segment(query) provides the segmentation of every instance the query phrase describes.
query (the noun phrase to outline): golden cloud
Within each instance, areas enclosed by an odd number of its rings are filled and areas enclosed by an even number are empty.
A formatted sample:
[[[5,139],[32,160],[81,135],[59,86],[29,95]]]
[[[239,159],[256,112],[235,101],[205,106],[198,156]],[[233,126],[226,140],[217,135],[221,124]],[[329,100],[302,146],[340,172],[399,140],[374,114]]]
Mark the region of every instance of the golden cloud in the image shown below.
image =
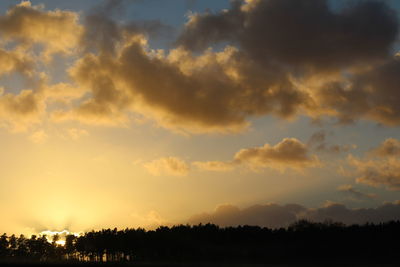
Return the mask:
[[[188,164],[183,160],[179,158],[175,157],[166,157],[147,162],[142,165],[147,169],[150,174],[157,176],[165,175],[178,176],[185,176],[188,174],[189,170],[190,169]]]
[[[392,157],[380,159],[361,160],[351,155],[348,157],[348,161],[351,166],[355,168],[356,182],[361,183],[376,187],[380,186],[384,186],[390,190],[400,190],[400,159]]]
[[[201,170],[210,171],[225,172],[234,170],[235,166],[234,162],[230,162],[214,161],[206,161],[204,162],[200,161],[191,162],[193,163],[191,164]]]
[[[149,49],[147,40],[141,32],[117,23],[101,13],[89,16],[85,31],[96,43],[86,42],[85,46],[98,47],[99,54],[87,54],[69,70],[76,83],[91,90],[92,97],[77,108],[78,118],[97,115],[105,117],[128,112],[136,112],[153,119],[165,127],[184,132],[236,132],[247,128],[249,117],[273,114],[287,119],[301,113],[316,117],[324,115],[336,116],[343,122],[363,117],[389,124],[396,124],[400,121],[396,104],[387,97],[396,83],[396,77],[389,77],[393,72],[389,68],[397,68],[396,63],[391,63],[389,48],[396,38],[397,22],[387,4],[374,2],[360,3],[350,7],[347,12],[337,13],[331,10],[325,1],[308,4],[286,1],[254,1],[246,3],[235,2],[230,9],[219,13],[192,14],[177,42],[180,46],[169,51]],[[237,47],[229,45],[219,52],[205,48],[220,41],[238,43]],[[368,42],[369,46],[353,49],[354,37],[359,42]],[[380,26],[379,35],[369,27],[371,23]],[[348,25],[347,31],[343,34],[340,27],[341,23]],[[332,147],[331,151],[343,151],[351,148]],[[286,20],[288,12],[294,12],[292,21]],[[329,46],[321,36],[331,36]],[[105,34],[112,37],[107,40],[100,38]],[[348,72],[347,76],[342,75],[344,69]],[[296,49],[292,49],[293,42],[297,44]],[[296,16],[303,13],[311,16]],[[364,26],[360,29],[360,20]],[[195,55],[194,51],[202,51]],[[392,82],[384,82],[388,78]],[[370,88],[386,88],[379,90]]]
[[[9,93],[0,96],[0,125],[11,129],[15,131],[20,131],[24,130],[31,125],[35,124],[40,122],[40,115],[44,114],[45,106],[43,100],[40,95],[31,90],[24,90],[16,95]]]
[[[33,63],[33,59],[29,56],[19,51],[8,51],[0,48],[0,76],[11,73],[16,72],[18,72],[27,76],[28,76],[32,75]]]
[[[56,110],[51,108],[51,117],[54,121],[77,120],[87,123],[107,125],[128,125],[133,113],[154,120],[160,125],[172,130],[187,133],[221,132],[226,133],[242,131],[249,126],[249,118],[270,115],[288,119],[303,114],[316,118],[326,115],[336,117],[343,123],[365,118],[389,125],[400,125],[400,113],[398,92],[400,61],[389,53],[397,35],[398,23],[392,9],[386,3],[372,1],[356,3],[344,11],[335,11],[330,8],[327,1],[318,1],[306,4],[301,1],[271,0],[267,1],[235,1],[230,9],[215,13],[192,14],[177,41],[177,46],[169,50],[152,50],[148,44],[148,32],[152,26],[162,28],[159,24],[114,22],[106,8],[91,12],[80,21],[77,13],[59,10],[47,11],[41,6],[33,6],[28,0],[10,8],[6,14],[0,17],[0,32],[5,44],[16,43],[16,48],[11,51],[0,49],[0,75],[16,71],[31,76],[39,75],[33,45],[43,45],[45,58],[56,53],[70,54],[77,49],[82,53],[67,71],[73,82],[60,84],[41,84],[40,96],[34,93],[38,103],[45,105],[51,101],[59,103]],[[220,42],[229,43],[222,50],[213,49],[212,46]],[[350,147],[324,147],[331,151],[347,151]],[[361,47],[353,43],[364,43]],[[342,25],[347,25],[344,31]]]
[[[45,11],[43,6],[33,6],[28,0],[9,8],[6,14],[0,16],[0,35],[2,39],[0,51],[0,75],[10,75],[18,73],[23,75],[27,89],[16,88],[16,92],[10,92],[10,88],[3,88],[0,97],[0,125],[15,131],[25,130],[33,124],[40,123],[45,114],[48,100],[60,99],[62,94],[64,98],[73,95],[75,99],[77,95],[72,89],[72,85],[60,89],[61,84],[48,85],[49,78],[46,74],[46,70],[39,69],[40,65],[54,53],[61,53],[70,54],[77,46],[82,28],[78,23],[78,14],[73,12],[57,10],[53,11]],[[39,46],[43,46],[41,56],[37,57],[37,51]]]
[[[361,183],[376,187],[383,186],[390,190],[400,190],[400,141],[394,138],[388,138],[377,147],[367,152],[363,158],[358,158],[350,154],[347,159],[348,164],[354,169],[352,170],[343,170],[345,175],[351,176],[355,176],[358,183]]]
[[[236,153],[234,157],[235,162],[238,162],[242,164],[246,164],[254,168],[270,168],[282,170],[289,168],[300,170],[306,167],[314,167],[319,165],[318,158],[314,155],[310,156],[307,146],[297,139],[295,138],[285,138],[280,142],[273,146],[266,144],[261,147],[243,149]]]
[[[261,147],[258,147],[242,149],[235,154],[232,161],[206,161],[204,162],[198,161],[191,163],[200,170],[215,171],[230,171],[238,167],[243,166],[248,167],[252,170],[257,171],[264,168],[276,169],[282,171],[289,169],[300,171],[306,168],[319,166],[320,163],[316,155],[311,155],[308,146],[295,138],[284,138],[282,141],[273,146],[269,144],[265,144]]]
[[[33,6],[30,1],[24,1],[10,8],[4,16],[0,16],[0,33],[3,38],[8,41],[18,41],[22,46],[30,48],[33,44],[42,44],[45,48],[44,55],[47,57],[54,53],[69,53],[76,48],[79,41],[82,30],[82,26],[78,24],[78,14],[74,12],[57,10],[53,11],[44,11],[43,6]]]
[[[372,155],[378,156],[379,157],[383,157],[400,156],[400,141],[394,138],[387,138],[382,144],[376,148],[371,150],[370,153]]]

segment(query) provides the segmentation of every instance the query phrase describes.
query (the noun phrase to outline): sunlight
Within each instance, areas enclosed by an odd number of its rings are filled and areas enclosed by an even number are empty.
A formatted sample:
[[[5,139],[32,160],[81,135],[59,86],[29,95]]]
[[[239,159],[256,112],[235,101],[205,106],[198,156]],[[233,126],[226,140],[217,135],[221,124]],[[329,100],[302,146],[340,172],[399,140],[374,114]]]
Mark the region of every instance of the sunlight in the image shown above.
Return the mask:
[[[77,237],[81,235],[83,233],[79,233],[71,232],[67,230],[57,231],[46,230],[39,233],[39,236],[45,236],[48,242],[51,243],[53,242],[58,245],[63,246],[65,245],[66,241],[66,236],[71,235],[73,235]]]
[[[55,242],[57,245],[64,246],[66,242],[65,240],[59,240]]]

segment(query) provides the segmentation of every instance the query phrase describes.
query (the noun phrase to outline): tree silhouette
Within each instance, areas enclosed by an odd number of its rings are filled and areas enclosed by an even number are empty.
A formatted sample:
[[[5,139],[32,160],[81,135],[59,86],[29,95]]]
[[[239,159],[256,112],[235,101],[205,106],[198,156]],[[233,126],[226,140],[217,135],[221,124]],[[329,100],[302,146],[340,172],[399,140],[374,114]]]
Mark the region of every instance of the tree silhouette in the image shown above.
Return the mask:
[[[3,234],[0,238],[0,260],[40,261],[45,262],[51,261],[116,262],[134,261],[191,262],[249,262],[262,263],[287,261],[304,262],[320,260],[328,261],[343,260],[350,261],[354,260],[399,262],[398,258],[400,231],[400,221],[377,224],[353,225],[347,226],[341,223],[329,221],[321,223],[316,223],[304,220],[300,220],[286,228],[272,229],[255,226],[221,227],[212,224],[186,225],[179,225],[171,227],[162,226],[154,230],[147,231],[143,229],[107,229],[87,232],[80,236],[67,235],[64,246],[58,245],[59,236],[54,236],[52,242],[48,242],[46,236],[39,236],[34,235],[28,238],[22,235],[18,237]]]

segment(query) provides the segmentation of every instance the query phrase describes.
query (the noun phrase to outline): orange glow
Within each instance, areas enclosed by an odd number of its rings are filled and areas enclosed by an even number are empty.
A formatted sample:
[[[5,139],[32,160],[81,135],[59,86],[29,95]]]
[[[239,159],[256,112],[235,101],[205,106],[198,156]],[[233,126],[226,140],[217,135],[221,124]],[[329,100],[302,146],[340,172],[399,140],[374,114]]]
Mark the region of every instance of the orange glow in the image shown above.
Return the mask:
[[[57,236],[58,236],[58,240],[55,241],[55,244],[62,246],[64,246],[66,242],[66,236],[69,235],[79,236],[83,233],[79,233],[71,232],[67,230],[57,231],[46,230],[39,233],[39,236],[45,236],[48,242],[50,243],[54,242],[54,237]]]

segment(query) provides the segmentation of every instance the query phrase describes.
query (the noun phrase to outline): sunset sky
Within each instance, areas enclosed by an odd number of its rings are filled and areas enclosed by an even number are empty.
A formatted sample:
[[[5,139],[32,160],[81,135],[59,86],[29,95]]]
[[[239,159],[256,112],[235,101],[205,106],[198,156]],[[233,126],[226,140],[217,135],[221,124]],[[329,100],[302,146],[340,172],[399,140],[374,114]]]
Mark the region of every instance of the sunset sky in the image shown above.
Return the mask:
[[[254,224],[271,227],[285,226],[300,218],[319,220],[330,219],[350,223],[377,222],[400,218],[400,84],[399,1],[249,0],[245,1],[205,0],[128,0],[124,1],[78,0],[17,1],[1,0],[0,5],[0,190],[0,232],[29,234],[44,231],[84,231],[106,227],[151,227],[184,223],[212,222],[222,225]]]

